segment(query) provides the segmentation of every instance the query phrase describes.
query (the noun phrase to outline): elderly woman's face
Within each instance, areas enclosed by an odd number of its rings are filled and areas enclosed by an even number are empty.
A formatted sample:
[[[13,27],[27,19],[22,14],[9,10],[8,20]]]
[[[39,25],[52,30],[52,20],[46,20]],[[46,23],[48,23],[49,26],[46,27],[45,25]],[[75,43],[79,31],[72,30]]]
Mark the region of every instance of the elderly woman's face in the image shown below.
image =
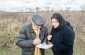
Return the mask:
[[[56,18],[52,18],[51,23],[52,21],[52,25],[55,29],[56,28],[59,26],[59,22]]]

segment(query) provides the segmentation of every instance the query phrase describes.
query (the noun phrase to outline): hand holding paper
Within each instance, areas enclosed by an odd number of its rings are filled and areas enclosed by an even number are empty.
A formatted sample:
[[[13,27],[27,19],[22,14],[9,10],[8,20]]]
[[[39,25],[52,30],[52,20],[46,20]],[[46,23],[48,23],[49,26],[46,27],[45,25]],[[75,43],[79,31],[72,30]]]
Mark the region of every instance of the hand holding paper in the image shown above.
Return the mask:
[[[52,43],[46,44],[45,42],[36,46],[39,48],[46,49],[52,48],[51,47],[54,45]]]
[[[52,36],[53,35],[48,35],[47,38],[49,40],[51,40]]]
[[[38,38],[36,38],[33,40],[33,44],[36,45],[40,44],[41,42],[42,41]]]

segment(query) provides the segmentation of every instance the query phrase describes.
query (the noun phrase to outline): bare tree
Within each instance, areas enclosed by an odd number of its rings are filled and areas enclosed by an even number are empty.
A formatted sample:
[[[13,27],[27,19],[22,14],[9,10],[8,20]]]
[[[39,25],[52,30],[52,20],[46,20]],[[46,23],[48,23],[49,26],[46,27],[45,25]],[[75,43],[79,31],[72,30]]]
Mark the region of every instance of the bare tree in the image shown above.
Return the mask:
[[[28,12],[33,12],[33,9],[32,8],[28,8],[26,9],[30,11]]]
[[[44,8],[48,11],[46,12],[49,12],[50,7],[46,6],[48,7],[46,7]]]
[[[37,7],[34,9],[38,12],[40,8],[38,7]]]
[[[81,5],[81,8],[84,12],[85,10],[85,4],[83,5]]]
[[[85,4],[83,5],[81,5],[82,12],[81,10],[82,13],[82,17],[85,11]]]
[[[23,9],[20,9],[20,12],[23,12]]]
[[[53,7],[51,11],[54,12],[54,8]]]
[[[70,7],[66,7],[66,12],[70,10]]]

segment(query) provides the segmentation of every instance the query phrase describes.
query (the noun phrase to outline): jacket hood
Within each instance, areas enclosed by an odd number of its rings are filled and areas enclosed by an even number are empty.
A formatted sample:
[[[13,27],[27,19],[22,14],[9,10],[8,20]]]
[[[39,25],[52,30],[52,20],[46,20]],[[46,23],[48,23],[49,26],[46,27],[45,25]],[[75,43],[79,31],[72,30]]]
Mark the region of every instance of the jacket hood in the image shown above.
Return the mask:
[[[51,18],[51,19],[55,19],[54,18],[58,20],[59,22],[59,26],[56,28],[57,30],[63,27],[66,23],[66,22],[62,16],[62,15],[58,13],[54,13]]]

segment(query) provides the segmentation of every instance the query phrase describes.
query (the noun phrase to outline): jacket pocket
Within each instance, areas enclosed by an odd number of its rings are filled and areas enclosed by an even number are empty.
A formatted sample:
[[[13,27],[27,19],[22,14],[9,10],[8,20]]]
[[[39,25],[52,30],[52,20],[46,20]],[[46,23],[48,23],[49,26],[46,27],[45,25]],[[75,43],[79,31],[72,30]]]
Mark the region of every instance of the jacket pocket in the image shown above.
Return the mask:
[[[24,48],[22,51],[22,55],[33,55],[34,53],[34,48]]]

